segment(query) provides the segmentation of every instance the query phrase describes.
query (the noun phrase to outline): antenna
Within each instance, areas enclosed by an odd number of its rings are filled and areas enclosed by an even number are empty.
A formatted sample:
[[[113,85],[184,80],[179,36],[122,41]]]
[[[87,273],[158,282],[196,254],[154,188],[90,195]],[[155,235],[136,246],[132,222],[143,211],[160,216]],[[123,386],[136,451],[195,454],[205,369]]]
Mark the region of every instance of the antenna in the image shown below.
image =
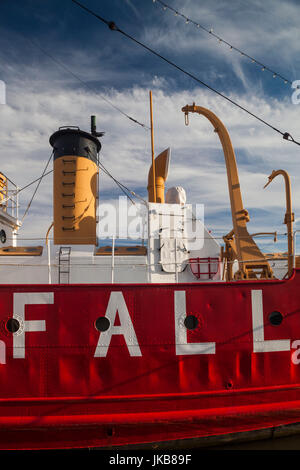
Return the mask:
[[[96,137],[101,137],[106,133],[102,132],[97,132],[96,129],[96,117],[97,116],[93,115],[91,117],[91,135],[95,136]]]
[[[152,169],[153,189],[153,195],[154,201],[152,202],[156,202],[156,194],[155,175],[155,168],[154,149],[154,142],[153,123],[153,115],[152,96],[152,91],[149,91],[150,105],[150,116],[151,136],[151,143],[152,163]]]

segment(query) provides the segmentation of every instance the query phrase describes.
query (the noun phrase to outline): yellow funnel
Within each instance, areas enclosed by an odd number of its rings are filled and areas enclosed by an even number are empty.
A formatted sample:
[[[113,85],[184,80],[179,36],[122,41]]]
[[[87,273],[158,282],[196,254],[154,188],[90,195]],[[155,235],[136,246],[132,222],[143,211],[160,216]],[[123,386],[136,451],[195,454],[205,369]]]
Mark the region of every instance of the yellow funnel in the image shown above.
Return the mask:
[[[61,128],[50,137],[50,143],[54,149],[54,170],[53,174],[54,190],[53,194],[54,218],[54,244],[97,244],[96,227],[96,205],[98,193],[98,153],[102,147],[96,136],[83,131],[78,128]]]

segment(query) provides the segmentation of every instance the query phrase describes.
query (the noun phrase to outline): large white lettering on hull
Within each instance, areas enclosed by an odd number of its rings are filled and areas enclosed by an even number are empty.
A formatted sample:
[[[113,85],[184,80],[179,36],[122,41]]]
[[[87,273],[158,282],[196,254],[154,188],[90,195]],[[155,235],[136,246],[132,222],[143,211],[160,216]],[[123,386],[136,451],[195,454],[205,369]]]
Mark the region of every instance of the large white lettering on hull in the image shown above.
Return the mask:
[[[130,356],[142,356],[141,352],[135,332],[122,292],[111,292],[105,316],[110,321],[110,327],[105,331],[101,332],[95,352],[94,357],[106,357],[111,340],[112,335],[123,335],[129,352]],[[120,322],[120,326],[114,326],[117,311],[119,316]]]
[[[296,340],[292,342],[291,348],[293,349],[298,348],[292,355],[291,359],[293,364],[296,365],[298,365],[300,362],[300,340]]]
[[[6,345],[1,339],[0,342],[0,364],[6,364]]]
[[[105,315],[108,320],[110,325],[108,329],[100,333],[94,357],[106,357],[111,341],[113,335],[123,335],[125,341],[129,352],[130,356],[142,356],[141,350],[138,341],[132,321],[122,292],[111,292]],[[25,305],[48,304],[53,304],[54,300],[54,292],[42,292],[40,293],[14,293],[13,317],[19,321],[21,325],[20,330],[13,335],[13,358],[25,358],[25,339],[27,333],[46,331],[46,321],[42,319],[36,320],[25,320]],[[175,343],[177,356],[184,355],[216,354],[216,342],[188,343],[187,336],[187,329],[184,323],[186,316],[186,292],[182,290],[174,292]],[[291,343],[290,339],[265,340],[264,335],[263,303],[262,290],[251,290],[251,296],[253,343],[253,353],[280,351],[290,351],[291,347]],[[0,354],[0,364],[5,364],[5,356]],[[120,324],[115,326],[115,322],[117,314],[119,315]],[[298,347],[293,343],[292,347]]]
[[[53,304],[54,300],[54,296],[53,292],[35,293],[14,293],[13,316],[15,318],[18,320],[20,319],[23,324],[23,331],[19,334],[13,335],[13,358],[25,358],[25,333],[32,332],[46,331],[46,324],[45,320],[25,320],[25,305],[36,304]]]
[[[185,291],[174,291],[174,302],[175,324],[175,335],[176,351],[176,355],[209,354],[215,354],[215,342],[197,343],[187,343],[187,330],[183,322],[183,319],[186,315],[186,295]]]
[[[264,340],[264,330],[263,309],[262,294],[262,290],[251,290],[252,312],[253,339],[253,352],[265,352],[286,351],[290,351],[290,340]]]

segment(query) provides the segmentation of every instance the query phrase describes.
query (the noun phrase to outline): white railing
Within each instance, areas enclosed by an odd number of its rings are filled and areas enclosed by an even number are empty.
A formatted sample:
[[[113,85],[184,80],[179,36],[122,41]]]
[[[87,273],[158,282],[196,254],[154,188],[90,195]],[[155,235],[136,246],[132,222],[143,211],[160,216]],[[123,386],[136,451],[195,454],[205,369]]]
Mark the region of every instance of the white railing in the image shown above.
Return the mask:
[[[1,199],[0,205],[4,210],[6,212],[13,217],[17,219],[18,219],[19,199],[19,188],[10,180],[7,181],[14,186],[14,189],[10,189],[10,188],[7,183],[0,189],[0,193]]]
[[[185,260],[178,262],[177,253],[177,243],[175,240],[175,248],[174,259],[163,263],[176,266],[173,272],[162,274],[160,262],[151,262],[149,255],[149,245],[146,253],[135,258],[130,257],[130,263],[126,261],[127,256],[122,258],[122,263],[116,253],[116,241],[113,237],[111,243],[112,248],[109,256],[93,256],[92,248],[88,255],[89,261],[84,261],[84,254],[80,255],[76,261],[76,249],[72,254],[70,264],[71,282],[73,282],[72,277],[77,280],[81,275],[80,271],[82,268],[82,281],[85,282],[84,277],[91,279],[93,283],[98,283],[102,282],[114,284],[116,282],[126,282],[126,273],[128,273],[127,282],[138,282],[139,276],[143,280],[139,282],[151,282],[151,274],[161,274],[167,279],[173,278],[172,282],[176,283],[181,282],[182,277],[181,273],[184,266],[189,264],[189,257]],[[44,256],[27,256],[22,259],[19,257],[7,257],[3,256],[1,260],[1,273],[8,272],[12,273],[16,268],[16,278],[21,277],[22,267],[24,273],[30,273],[30,268],[34,278],[37,274],[39,269],[44,273],[42,282],[54,283],[58,282],[56,278],[59,267],[59,263],[55,261],[55,253],[59,250],[59,246],[53,247],[50,236],[45,246],[45,238],[26,239],[19,238],[19,242],[26,246],[43,245],[45,248]],[[282,254],[282,256],[276,257],[265,257],[271,263],[275,263],[279,274],[281,271],[283,275],[278,278],[282,278],[287,270],[285,263],[287,260],[287,254]],[[295,259],[296,251],[297,234],[300,230],[293,231],[294,243],[294,251],[293,256]],[[140,240],[145,247],[145,240]],[[191,272],[191,280],[195,282]],[[285,236],[288,234],[284,233],[279,235]],[[184,278],[187,279],[185,273]]]

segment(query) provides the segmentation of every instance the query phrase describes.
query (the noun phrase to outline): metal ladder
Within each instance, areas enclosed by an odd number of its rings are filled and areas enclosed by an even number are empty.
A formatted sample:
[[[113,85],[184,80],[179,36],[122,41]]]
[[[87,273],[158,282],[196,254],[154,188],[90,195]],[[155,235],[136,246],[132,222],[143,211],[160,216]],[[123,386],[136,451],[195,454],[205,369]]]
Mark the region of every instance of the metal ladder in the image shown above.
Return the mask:
[[[70,261],[71,247],[60,247],[59,254],[59,277],[58,282],[61,283],[69,283],[70,277]]]

